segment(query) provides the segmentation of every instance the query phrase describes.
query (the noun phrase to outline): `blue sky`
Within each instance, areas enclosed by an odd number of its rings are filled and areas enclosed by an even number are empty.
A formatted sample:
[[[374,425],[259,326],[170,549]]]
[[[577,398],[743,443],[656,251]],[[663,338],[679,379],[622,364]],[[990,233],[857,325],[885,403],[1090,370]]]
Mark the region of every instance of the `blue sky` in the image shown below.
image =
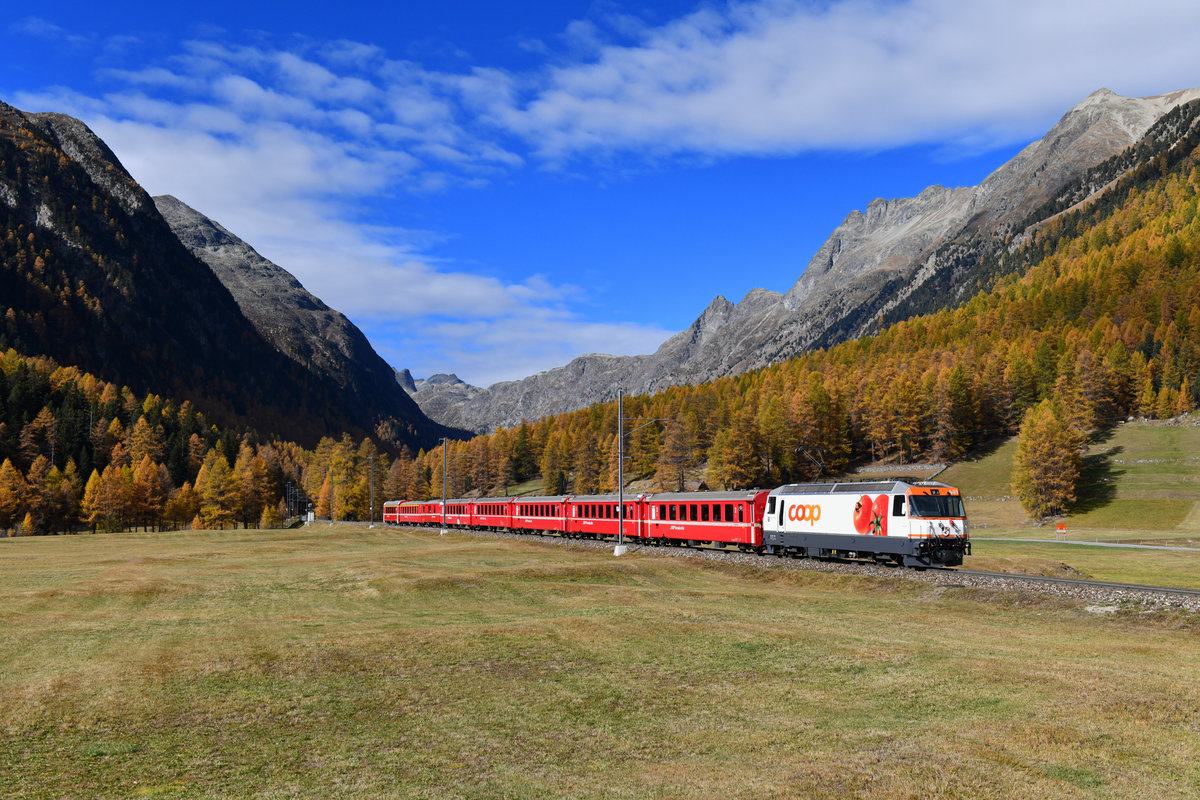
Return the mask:
[[[912,196],[930,184],[975,185],[1096,88],[1139,97],[1200,85],[1200,4],[1175,0],[1128,2],[1000,0],[670,2],[430,2],[262,4],[219,0],[200,4],[58,2],[0,22],[0,99],[24,110],[68,112],[90,124],[149,192],[173,194],[238,234],[359,325],[386,360],[421,377],[449,371],[476,385],[523,377],[588,352],[645,353],[690,324],[718,293],[736,302],[756,286],[786,292],[836,224],[874,198]]]

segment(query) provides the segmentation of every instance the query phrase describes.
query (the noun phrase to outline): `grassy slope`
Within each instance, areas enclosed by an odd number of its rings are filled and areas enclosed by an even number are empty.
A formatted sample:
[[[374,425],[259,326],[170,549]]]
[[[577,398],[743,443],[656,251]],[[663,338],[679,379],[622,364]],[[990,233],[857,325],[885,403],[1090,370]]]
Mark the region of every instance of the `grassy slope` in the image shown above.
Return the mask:
[[[1200,422],[1200,415],[1191,415],[1178,424],[1139,421],[1119,426],[1102,441],[1092,443],[1085,457],[1085,473],[1074,512],[1065,518],[1067,540],[1150,544],[1200,548],[1200,456],[1200,428],[1191,423]],[[980,459],[955,465],[938,478],[962,489],[976,540],[967,567],[1007,572],[1083,577],[1200,589],[1200,552],[1179,553],[1020,542],[1016,539],[1054,539],[1053,525],[1035,526],[1027,517],[1011,489],[1010,478],[1016,441],[1007,441]],[[991,537],[1015,540],[1010,542],[977,541]]]
[[[1200,788],[1200,672],[1196,620],[1135,613],[1099,618],[1069,603],[891,580],[708,566],[695,562],[448,535],[324,527],[291,532],[243,532],[48,538],[0,541],[0,795],[7,797],[111,796],[214,797],[643,797],[846,798],[1194,797]]]
[[[1065,520],[1069,540],[1139,542],[1200,547],[1200,425],[1200,414],[1184,418],[1181,425],[1139,421],[1118,426],[1105,440],[1093,443],[1085,456],[1085,469],[1075,509]],[[1010,478],[1015,445],[1011,440],[983,458],[953,466],[938,478],[961,488],[966,499],[968,513],[979,536],[1053,538],[1054,526],[1034,527],[1011,490]]]

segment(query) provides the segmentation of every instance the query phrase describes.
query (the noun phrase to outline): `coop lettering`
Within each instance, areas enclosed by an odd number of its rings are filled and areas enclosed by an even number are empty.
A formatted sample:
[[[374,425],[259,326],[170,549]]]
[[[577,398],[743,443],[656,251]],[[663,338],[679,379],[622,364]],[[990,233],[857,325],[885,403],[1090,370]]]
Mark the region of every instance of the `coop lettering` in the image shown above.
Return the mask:
[[[789,520],[801,522],[808,521],[811,525],[820,519],[821,513],[821,509],[820,505],[809,505],[798,504],[792,505],[788,508],[787,515]]]

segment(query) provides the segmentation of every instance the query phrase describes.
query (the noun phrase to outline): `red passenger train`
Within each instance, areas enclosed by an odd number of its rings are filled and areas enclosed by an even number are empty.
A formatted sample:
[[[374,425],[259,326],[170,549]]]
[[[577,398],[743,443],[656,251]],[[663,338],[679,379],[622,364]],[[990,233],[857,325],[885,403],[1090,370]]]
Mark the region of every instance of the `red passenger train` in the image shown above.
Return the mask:
[[[772,490],[646,494],[625,496],[624,537],[632,543],[655,545],[733,547],[742,551],[784,556],[863,559],[918,567],[959,565],[970,550],[967,522],[958,489],[940,483],[893,481],[789,485]],[[384,522],[393,524],[552,534],[573,538],[610,539],[621,533],[618,495],[581,495],[577,496],[447,499],[443,516],[442,501],[389,501],[384,504]]]
[[[738,546],[748,550],[762,546],[762,519],[768,493],[765,489],[740,492],[713,492],[629,495],[625,499],[624,537],[631,540],[659,544]],[[536,497],[452,499],[446,501],[445,525],[458,528],[559,534],[574,538],[616,538],[620,532],[619,498],[615,495],[581,495]],[[443,525],[442,500],[427,501],[389,501],[384,504],[384,522],[420,526]]]

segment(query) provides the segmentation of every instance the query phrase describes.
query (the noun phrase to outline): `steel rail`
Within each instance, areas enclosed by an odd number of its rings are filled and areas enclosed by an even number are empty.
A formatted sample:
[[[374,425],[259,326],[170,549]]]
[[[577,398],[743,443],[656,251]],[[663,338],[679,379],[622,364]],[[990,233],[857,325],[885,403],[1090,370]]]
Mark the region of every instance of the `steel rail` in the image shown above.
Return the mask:
[[[976,577],[1018,580],[1034,583],[1044,583],[1093,588],[1109,589],[1147,593],[1161,593],[1200,597],[1200,590],[1175,587],[1168,587],[1056,577],[1052,576],[1034,576],[1015,573],[1004,573],[968,570],[957,568],[936,568],[941,572]]]

